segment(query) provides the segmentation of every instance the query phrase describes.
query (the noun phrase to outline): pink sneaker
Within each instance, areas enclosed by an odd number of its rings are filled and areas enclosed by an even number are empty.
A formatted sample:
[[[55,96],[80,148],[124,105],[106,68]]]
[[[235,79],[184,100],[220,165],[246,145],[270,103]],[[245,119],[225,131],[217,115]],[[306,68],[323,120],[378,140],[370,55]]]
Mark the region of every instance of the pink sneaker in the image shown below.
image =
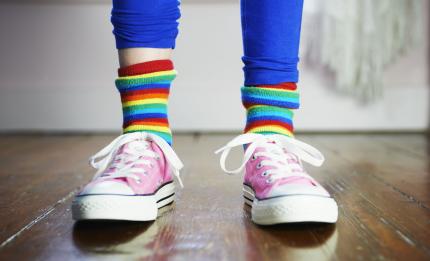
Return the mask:
[[[255,223],[263,225],[297,222],[315,222],[336,223],[338,215],[338,208],[336,202],[323,187],[304,170],[301,161],[302,160],[316,166],[321,166],[325,158],[317,149],[293,138],[281,135],[265,135],[248,133],[238,136],[215,153],[223,152],[220,159],[221,168],[227,173],[234,174],[245,168],[245,174],[243,188],[245,203],[252,207],[252,219]],[[232,147],[247,145],[242,165],[237,170],[226,170],[225,161]]]
[[[176,176],[182,186],[178,171],[184,166],[168,143],[156,135],[143,132],[135,132],[121,135],[110,144],[90,158],[91,165],[98,170],[93,179],[75,198],[72,204],[72,215],[75,220],[101,219],[108,220],[124,220],[141,221],[156,220],[158,209],[174,201],[175,191],[172,174]]]

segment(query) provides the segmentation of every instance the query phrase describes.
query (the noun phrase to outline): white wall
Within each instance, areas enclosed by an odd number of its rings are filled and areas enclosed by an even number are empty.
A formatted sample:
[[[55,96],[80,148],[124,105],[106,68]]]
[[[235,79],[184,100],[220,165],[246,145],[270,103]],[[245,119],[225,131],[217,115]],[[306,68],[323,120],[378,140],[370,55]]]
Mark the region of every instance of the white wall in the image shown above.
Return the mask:
[[[121,123],[120,103],[113,82],[117,68],[116,53],[111,32],[109,3],[89,4],[57,4],[50,2],[42,5],[28,4],[0,4],[0,125],[0,131],[15,130],[119,130]],[[170,104],[171,123],[175,130],[239,130],[244,120],[244,112],[241,105],[239,88],[242,82],[239,7],[237,3],[199,4],[186,3],[182,5],[182,15],[180,31],[175,58],[176,65],[179,75],[173,86]],[[340,95],[334,92],[321,72],[311,70],[300,63],[301,78],[299,86],[302,92],[302,108],[296,115],[296,127],[301,130],[386,130],[392,129],[421,130],[427,128],[429,116],[428,65],[427,42],[388,68],[384,79],[386,90],[384,99],[373,104],[364,106],[350,97]]]

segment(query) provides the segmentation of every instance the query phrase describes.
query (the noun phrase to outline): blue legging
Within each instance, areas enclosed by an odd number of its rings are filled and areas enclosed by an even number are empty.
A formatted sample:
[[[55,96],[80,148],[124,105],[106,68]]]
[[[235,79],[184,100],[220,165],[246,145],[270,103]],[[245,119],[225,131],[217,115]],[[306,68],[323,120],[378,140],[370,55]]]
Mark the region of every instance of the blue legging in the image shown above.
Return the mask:
[[[303,4],[303,0],[241,0],[241,18],[244,54],[242,58],[244,65],[244,85],[269,84],[275,84],[283,82],[298,82],[299,76],[298,68],[299,56],[299,46]],[[163,48],[175,48],[175,41],[178,34],[178,21],[180,17],[179,0],[113,0],[113,6],[111,19],[114,29],[117,49],[142,47]]]

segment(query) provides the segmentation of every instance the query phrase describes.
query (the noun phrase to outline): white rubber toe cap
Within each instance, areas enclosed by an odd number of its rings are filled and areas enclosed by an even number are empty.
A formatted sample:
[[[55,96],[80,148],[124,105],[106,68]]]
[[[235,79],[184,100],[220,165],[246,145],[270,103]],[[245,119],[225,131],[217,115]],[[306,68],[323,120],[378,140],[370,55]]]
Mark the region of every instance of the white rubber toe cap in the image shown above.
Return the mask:
[[[104,181],[99,183],[98,183],[93,186],[86,187],[80,194],[81,195],[102,194],[112,194],[129,195],[133,195],[135,194],[133,190],[130,187],[123,183],[114,181]]]
[[[330,197],[330,195],[325,189],[320,186],[303,185],[299,184],[283,184],[285,185],[275,187],[275,188],[271,190],[268,196],[269,197],[273,197],[291,195],[312,195],[319,196]]]

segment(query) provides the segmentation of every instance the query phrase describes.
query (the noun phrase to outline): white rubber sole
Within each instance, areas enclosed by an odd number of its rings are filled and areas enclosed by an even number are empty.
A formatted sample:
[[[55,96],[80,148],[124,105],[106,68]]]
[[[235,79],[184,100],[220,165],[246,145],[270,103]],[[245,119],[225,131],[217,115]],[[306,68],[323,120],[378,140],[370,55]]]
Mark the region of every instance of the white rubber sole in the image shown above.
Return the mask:
[[[256,199],[254,193],[250,187],[244,185],[243,190],[245,201],[251,208],[252,219],[256,224],[265,225],[270,225],[284,223],[307,222],[335,223],[338,218],[338,208],[337,204],[333,198],[310,195],[291,195],[261,200]]]
[[[155,194],[151,195],[136,196],[120,195],[103,195],[105,194],[96,195],[76,196],[72,203],[72,216],[74,220],[116,220],[139,221],[149,221],[157,219],[158,209],[169,204],[174,201],[174,195],[175,189],[173,183],[168,183],[159,189]]]

